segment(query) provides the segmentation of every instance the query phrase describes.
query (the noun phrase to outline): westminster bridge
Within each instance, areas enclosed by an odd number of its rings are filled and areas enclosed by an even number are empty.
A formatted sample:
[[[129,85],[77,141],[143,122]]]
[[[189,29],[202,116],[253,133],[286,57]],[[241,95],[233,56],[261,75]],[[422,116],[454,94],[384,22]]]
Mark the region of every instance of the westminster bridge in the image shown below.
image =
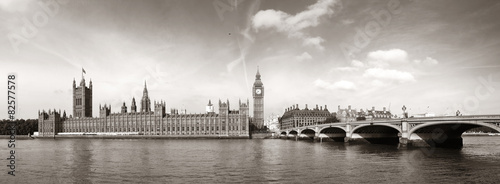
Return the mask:
[[[333,123],[313,125],[280,130],[280,137],[300,139],[312,139],[320,141],[328,140],[348,142],[348,143],[365,142],[376,144],[398,144],[403,147],[409,146],[418,147],[444,147],[459,148],[463,146],[461,134],[470,129],[480,127],[488,127],[500,132],[500,115],[472,115],[470,116],[453,116],[431,117],[379,120],[367,121],[337,122]]]

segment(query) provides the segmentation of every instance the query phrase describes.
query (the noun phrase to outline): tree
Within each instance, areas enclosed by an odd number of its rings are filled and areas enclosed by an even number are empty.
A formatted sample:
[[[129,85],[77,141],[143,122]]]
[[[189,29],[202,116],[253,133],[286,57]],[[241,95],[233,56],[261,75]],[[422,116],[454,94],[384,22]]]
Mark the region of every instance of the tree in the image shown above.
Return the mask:
[[[331,116],[329,117],[328,117],[325,121],[321,122],[325,124],[328,123],[340,122],[335,116]]]
[[[34,132],[38,131],[38,120],[36,119],[26,119],[28,120],[20,119],[19,119],[11,121],[12,120],[1,120],[0,123],[0,135],[10,135],[11,133],[9,129],[11,125],[11,123],[16,123],[16,134],[19,135],[28,135],[28,133],[32,136]]]

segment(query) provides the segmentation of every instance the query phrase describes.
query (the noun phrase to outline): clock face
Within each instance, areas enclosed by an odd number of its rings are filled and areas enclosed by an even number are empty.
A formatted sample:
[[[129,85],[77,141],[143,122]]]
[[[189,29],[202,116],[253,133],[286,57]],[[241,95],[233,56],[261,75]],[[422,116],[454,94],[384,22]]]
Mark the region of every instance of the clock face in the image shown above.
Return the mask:
[[[261,92],[261,89],[256,89],[255,93],[256,91],[256,94],[261,94],[262,90]]]

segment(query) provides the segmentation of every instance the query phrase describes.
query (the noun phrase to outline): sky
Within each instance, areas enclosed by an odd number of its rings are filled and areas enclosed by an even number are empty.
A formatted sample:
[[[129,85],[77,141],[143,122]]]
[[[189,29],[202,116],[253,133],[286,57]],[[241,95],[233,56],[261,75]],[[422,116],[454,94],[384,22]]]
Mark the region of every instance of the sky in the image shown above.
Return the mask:
[[[87,84],[91,78],[93,85],[93,116],[98,117],[99,105],[110,104],[113,112],[119,112],[124,101],[129,108],[133,97],[140,101],[145,80],[152,101],[166,101],[168,112],[170,108],[186,109],[188,113],[203,113],[209,100],[217,104],[218,100],[230,101],[231,109],[237,109],[238,100],[253,102],[251,90],[258,67],[264,85],[265,116],[281,115],[287,107],[298,104],[300,108],[326,104],[331,113],[350,105],[356,109],[387,108],[394,114],[401,114],[403,104],[411,114],[430,113],[438,115],[454,115],[458,109],[463,114],[500,114],[500,18],[500,2],[488,0],[441,0],[437,1],[383,0],[358,1],[338,0],[261,0],[227,0],[180,0],[176,1],[92,0],[0,0],[0,82],[1,86],[7,86],[7,75],[16,73],[16,118],[37,118],[38,110],[58,109],[72,115],[72,81],[81,82],[83,67]],[[7,106],[5,102],[0,108],[0,119],[7,119]],[[7,89],[3,87],[0,96],[7,99]]]

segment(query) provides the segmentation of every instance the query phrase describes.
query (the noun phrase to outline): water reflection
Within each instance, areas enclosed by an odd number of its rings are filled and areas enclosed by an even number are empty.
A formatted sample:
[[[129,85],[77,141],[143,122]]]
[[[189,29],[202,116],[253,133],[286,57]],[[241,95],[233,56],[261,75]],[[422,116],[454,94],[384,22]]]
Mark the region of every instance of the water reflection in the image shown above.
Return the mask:
[[[78,141],[78,144],[68,144],[64,145],[71,148],[71,155],[73,156],[72,160],[71,169],[70,175],[73,183],[91,183],[90,179],[91,177],[91,166],[94,164],[92,159],[93,155],[92,141]],[[70,141],[62,140],[67,143]]]
[[[286,140],[158,140],[136,139],[132,140],[82,139],[52,140],[20,140],[19,145],[29,147],[29,151],[19,148],[21,163],[26,164],[19,167],[23,177],[9,178],[4,182],[33,183],[147,183],[265,183],[273,182],[284,183],[427,183],[485,182],[490,183],[496,182],[499,176],[500,164],[500,139],[482,138],[464,138],[464,146],[463,150],[437,149],[430,150],[420,149],[399,150],[396,146],[382,145],[348,145],[337,142],[319,142]]]

